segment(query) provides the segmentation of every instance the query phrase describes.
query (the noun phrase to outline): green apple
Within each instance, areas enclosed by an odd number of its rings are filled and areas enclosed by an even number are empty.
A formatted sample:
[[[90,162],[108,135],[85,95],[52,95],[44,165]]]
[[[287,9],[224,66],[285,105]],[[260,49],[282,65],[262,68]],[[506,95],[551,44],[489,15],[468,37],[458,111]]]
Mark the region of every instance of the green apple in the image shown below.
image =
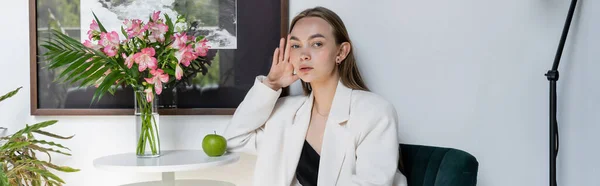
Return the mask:
[[[211,157],[215,157],[223,155],[226,151],[227,143],[226,139],[222,136],[216,134],[216,131],[215,134],[209,134],[205,136],[202,142],[202,146],[203,150],[207,155]]]

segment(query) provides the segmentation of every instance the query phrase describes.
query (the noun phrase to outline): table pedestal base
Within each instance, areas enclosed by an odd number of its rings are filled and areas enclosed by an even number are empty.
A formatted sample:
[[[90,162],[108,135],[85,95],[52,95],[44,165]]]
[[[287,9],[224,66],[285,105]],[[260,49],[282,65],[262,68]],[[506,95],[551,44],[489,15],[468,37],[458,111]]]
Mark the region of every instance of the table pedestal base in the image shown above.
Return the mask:
[[[162,180],[160,181],[143,182],[139,183],[135,183],[123,185],[121,186],[235,186],[234,184],[227,182],[211,180],[188,179],[182,180],[175,180],[175,173],[173,172],[166,172],[162,173]]]

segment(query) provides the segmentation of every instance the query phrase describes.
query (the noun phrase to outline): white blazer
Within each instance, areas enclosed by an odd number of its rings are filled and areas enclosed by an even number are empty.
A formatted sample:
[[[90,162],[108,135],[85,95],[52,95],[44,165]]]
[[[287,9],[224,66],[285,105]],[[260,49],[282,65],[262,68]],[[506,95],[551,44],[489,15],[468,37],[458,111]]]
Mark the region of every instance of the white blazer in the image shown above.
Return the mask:
[[[318,186],[407,186],[406,179],[398,170],[399,148],[397,125],[397,115],[393,105],[375,94],[365,91],[351,89],[338,82],[336,91],[326,125],[323,139],[318,176]],[[247,152],[257,155],[253,181],[253,186],[279,186],[300,185],[295,177],[295,173],[311,117],[311,110],[313,102],[313,95],[307,96],[291,96],[279,98],[282,89],[275,91],[262,83],[266,76],[258,76],[253,86],[235,112],[230,123],[223,134],[227,140],[228,151],[235,152]]]

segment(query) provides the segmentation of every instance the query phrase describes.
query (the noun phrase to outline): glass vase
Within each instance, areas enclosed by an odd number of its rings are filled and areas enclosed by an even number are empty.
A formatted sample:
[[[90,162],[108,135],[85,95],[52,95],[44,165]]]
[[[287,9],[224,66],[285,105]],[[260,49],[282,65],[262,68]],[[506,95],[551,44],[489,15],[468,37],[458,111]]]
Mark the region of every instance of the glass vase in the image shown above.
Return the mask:
[[[136,145],[136,153],[137,157],[145,158],[150,157],[160,157],[160,148],[159,125],[159,116],[157,106],[157,98],[155,94],[150,94],[148,100],[145,91],[136,91],[135,96],[136,137],[137,142]]]

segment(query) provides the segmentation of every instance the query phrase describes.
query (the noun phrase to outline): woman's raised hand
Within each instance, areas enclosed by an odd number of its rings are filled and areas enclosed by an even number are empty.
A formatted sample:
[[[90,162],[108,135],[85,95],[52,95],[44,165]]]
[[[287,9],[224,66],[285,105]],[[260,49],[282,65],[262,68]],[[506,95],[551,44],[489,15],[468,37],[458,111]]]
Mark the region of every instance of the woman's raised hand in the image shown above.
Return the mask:
[[[294,82],[300,78],[294,73],[294,68],[292,64],[289,59],[290,59],[290,36],[288,36],[287,39],[281,38],[280,41],[279,47],[274,50],[272,65],[269,73],[267,77],[263,83],[268,86],[274,90],[278,90],[281,88],[286,87],[290,85]]]

